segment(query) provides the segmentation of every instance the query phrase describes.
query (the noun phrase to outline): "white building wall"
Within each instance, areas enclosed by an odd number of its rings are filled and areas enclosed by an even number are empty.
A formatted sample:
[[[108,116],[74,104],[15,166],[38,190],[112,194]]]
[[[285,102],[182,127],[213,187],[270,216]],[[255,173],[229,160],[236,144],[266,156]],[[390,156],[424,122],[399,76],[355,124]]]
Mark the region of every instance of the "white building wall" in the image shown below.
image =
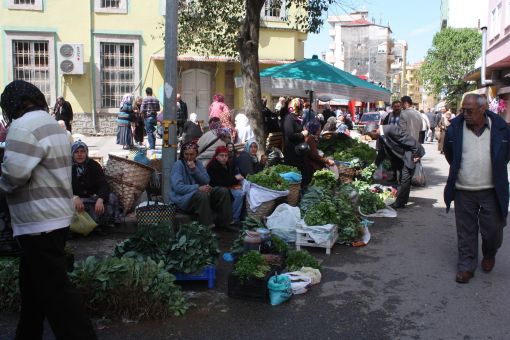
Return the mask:
[[[488,0],[449,0],[448,23],[448,27],[457,28],[479,28],[479,20],[482,19],[481,16],[486,16],[488,5]]]

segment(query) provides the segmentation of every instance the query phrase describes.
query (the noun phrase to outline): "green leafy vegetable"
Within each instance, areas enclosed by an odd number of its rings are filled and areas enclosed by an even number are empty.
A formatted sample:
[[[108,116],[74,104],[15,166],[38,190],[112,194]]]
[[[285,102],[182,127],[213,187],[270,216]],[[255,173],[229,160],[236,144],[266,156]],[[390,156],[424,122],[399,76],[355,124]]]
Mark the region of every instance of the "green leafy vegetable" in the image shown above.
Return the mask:
[[[298,250],[290,250],[288,253],[287,260],[286,262],[288,271],[295,271],[299,270],[303,267],[309,267],[314,268],[320,270],[322,269],[319,263],[308,251],[304,250],[296,251]]]
[[[256,278],[261,279],[265,277],[269,271],[270,267],[267,262],[261,254],[257,251],[250,251],[242,256],[241,256],[239,260],[234,266],[233,274],[238,277],[241,283],[244,284],[245,281],[251,278]]]
[[[295,167],[283,164],[278,164],[270,167],[271,170],[280,174],[283,173],[293,172],[301,174],[297,167]]]
[[[269,189],[280,191],[289,190],[289,183],[282,178],[279,173],[275,167],[269,167],[260,172],[256,174],[252,174],[247,176],[247,180],[251,182]]]
[[[334,175],[332,171],[325,169],[321,170],[319,170],[314,173],[312,178],[312,182],[311,185],[318,187],[320,187],[326,190],[331,190],[335,187],[336,183],[335,175]]]

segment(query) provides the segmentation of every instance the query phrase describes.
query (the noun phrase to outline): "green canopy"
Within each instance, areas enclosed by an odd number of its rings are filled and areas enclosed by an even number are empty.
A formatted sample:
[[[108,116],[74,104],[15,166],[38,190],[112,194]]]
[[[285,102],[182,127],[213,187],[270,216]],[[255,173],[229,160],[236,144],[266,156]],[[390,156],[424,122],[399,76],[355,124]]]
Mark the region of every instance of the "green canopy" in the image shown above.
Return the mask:
[[[311,59],[307,59],[289,64],[280,65],[262,70],[260,73],[262,91],[271,93],[274,95],[280,95],[307,96],[309,91],[313,91],[317,95],[325,94],[330,95],[336,98],[358,100],[371,102],[376,101],[389,101],[391,93],[388,90],[368,82],[325,62],[315,56]]]

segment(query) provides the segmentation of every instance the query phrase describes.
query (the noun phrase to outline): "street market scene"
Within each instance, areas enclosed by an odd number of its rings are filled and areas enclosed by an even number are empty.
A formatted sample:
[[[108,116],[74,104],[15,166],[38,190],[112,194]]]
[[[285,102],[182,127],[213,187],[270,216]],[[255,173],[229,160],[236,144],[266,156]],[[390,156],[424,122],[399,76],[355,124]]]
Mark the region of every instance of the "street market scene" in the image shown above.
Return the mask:
[[[510,339],[510,297],[503,292],[510,279],[510,249],[503,237],[509,212],[510,110],[510,2],[491,0],[384,1],[380,0],[150,0],[5,0],[0,7],[0,64],[0,217],[0,339],[385,339]]]

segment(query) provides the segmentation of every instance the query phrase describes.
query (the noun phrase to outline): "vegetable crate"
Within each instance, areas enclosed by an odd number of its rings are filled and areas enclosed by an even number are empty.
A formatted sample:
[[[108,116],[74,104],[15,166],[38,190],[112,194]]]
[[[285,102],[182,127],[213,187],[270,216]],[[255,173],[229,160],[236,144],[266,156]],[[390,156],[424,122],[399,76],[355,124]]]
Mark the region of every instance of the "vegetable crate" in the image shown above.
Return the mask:
[[[269,302],[269,292],[267,287],[267,283],[271,275],[271,274],[266,275],[266,277],[262,279],[251,278],[246,280],[244,283],[241,283],[238,277],[231,272],[228,278],[228,296],[234,298],[254,301],[265,302]]]
[[[174,274],[177,281],[208,281],[208,288],[210,289],[214,288],[216,277],[216,267],[211,265],[204,267],[201,273],[186,274],[182,273],[178,273]]]
[[[301,251],[301,246],[310,247],[317,247],[326,249],[326,254],[330,256],[331,250],[338,238],[338,228],[332,228],[331,233],[327,241],[319,244],[314,241],[312,237],[310,237],[309,232],[305,230],[301,229],[296,229],[296,249]]]

